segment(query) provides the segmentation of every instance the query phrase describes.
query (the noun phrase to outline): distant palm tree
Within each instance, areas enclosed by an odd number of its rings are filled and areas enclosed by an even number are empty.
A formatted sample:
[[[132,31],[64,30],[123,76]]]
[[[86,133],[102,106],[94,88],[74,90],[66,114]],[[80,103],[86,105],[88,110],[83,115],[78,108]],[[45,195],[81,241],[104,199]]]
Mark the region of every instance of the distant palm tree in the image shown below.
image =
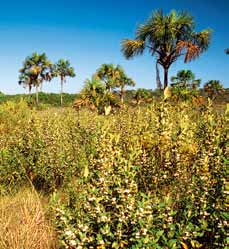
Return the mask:
[[[174,83],[172,85],[186,88],[188,87],[195,88],[199,87],[200,83],[201,83],[201,79],[195,79],[195,74],[190,70],[180,70],[182,71],[178,71],[176,76],[171,77],[171,81]]]
[[[114,66],[116,65],[110,64],[102,64],[100,68],[96,71],[95,76],[97,78],[101,80],[105,85],[107,90],[111,91],[113,88],[117,87],[117,83],[120,77],[120,72],[123,70],[120,65]]]
[[[24,88],[27,88],[28,86],[29,91],[29,95],[31,95],[31,91],[33,86],[33,82],[32,77],[31,77],[27,74],[23,74],[19,75],[19,85],[23,85]]]
[[[52,77],[51,74],[51,70],[52,66],[51,62],[47,59],[47,57],[45,53],[40,54],[36,53],[31,54],[33,55],[27,57],[24,62],[22,68],[18,71],[20,72],[19,79],[19,84],[29,88],[29,93],[31,93],[32,86],[36,88],[36,103],[38,104],[39,100],[38,95],[38,90],[40,85],[42,84],[44,80],[49,81],[50,81]]]
[[[208,82],[204,84],[204,90],[207,94],[212,100],[217,99],[215,98],[224,92],[223,84],[218,80],[211,80],[209,81]]]
[[[180,56],[184,55],[184,62],[188,62],[196,58],[209,47],[211,32],[209,29],[204,30],[200,32],[195,32],[195,24],[192,16],[185,12],[178,13],[173,10],[168,15],[164,15],[162,11],[160,10],[154,12],[145,24],[141,25],[137,28],[136,36],[134,40],[126,39],[122,41],[122,51],[125,57],[129,59],[137,55],[143,54],[143,53],[147,48],[151,55],[155,55],[158,63],[164,68],[164,90],[168,85],[168,71],[172,63],[176,61]]]
[[[94,77],[90,78],[92,79],[86,79],[84,83],[83,89],[81,90],[80,95],[81,96],[80,101],[78,101],[79,104],[83,106],[88,106],[92,109],[98,109],[100,104],[101,98],[101,96],[103,96],[105,89],[105,87],[103,83],[98,79]]]
[[[108,64],[104,64],[96,71],[95,76],[95,77],[103,82],[106,88],[110,93],[111,91],[111,90],[116,88],[120,88],[120,99],[122,104],[124,103],[125,87],[126,86],[135,86],[135,83],[131,78],[127,77],[127,76],[123,68],[119,65]]]
[[[53,74],[54,76],[58,76],[60,77],[61,85],[61,89],[60,93],[61,97],[61,107],[63,104],[63,86],[66,81],[66,77],[75,77],[75,75],[74,68],[70,66],[70,62],[68,60],[60,59],[53,67]]]
[[[116,86],[120,88],[120,100],[122,105],[124,102],[125,89],[126,86],[135,86],[135,83],[131,78],[127,77],[123,69],[120,73],[120,78],[117,82]]]

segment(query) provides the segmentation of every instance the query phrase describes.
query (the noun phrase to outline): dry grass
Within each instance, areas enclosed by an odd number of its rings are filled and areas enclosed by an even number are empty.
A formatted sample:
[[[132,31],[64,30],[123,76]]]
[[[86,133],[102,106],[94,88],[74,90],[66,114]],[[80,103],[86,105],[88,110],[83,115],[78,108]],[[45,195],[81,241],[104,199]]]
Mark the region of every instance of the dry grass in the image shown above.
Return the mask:
[[[39,196],[33,191],[27,189],[21,191],[14,196],[6,196],[0,198],[0,249],[52,249],[57,248],[55,234],[54,230],[50,224],[45,218],[43,209],[41,205]]]

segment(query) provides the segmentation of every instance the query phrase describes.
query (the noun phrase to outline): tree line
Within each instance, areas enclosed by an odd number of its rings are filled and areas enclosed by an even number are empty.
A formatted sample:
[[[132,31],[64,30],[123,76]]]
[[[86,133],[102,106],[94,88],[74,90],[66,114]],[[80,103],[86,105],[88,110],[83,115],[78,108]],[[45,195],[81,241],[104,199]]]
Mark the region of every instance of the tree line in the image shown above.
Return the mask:
[[[170,66],[183,55],[185,64],[199,57],[202,53],[208,49],[210,43],[212,32],[209,28],[196,32],[194,19],[188,12],[177,12],[173,10],[166,15],[162,10],[156,10],[146,22],[137,28],[135,39],[124,39],[121,44],[122,46],[121,50],[124,56],[129,59],[142,54],[147,50],[156,60],[156,81],[158,89],[166,89],[169,83],[168,74]],[[63,103],[63,86],[66,81],[67,77],[75,77],[75,72],[69,61],[61,58],[58,62],[53,64],[47,57],[45,53],[40,54],[34,53],[25,59],[23,66],[20,70],[19,83],[31,91],[32,87],[36,87],[36,100],[38,104],[38,92],[44,81],[50,81],[56,77],[60,77],[61,91],[61,106]],[[119,88],[121,104],[124,102],[125,86],[134,86],[135,82],[131,78],[127,76],[123,68],[119,65],[107,64],[103,64],[95,73],[91,79],[87,79],[81,92],[84,96],[80,103],[89,102],[99,93],[103,93],[103,101],[112,100],[111,94],[113,90]],[[189,70],[179,72],[177,76],[171,77],[171,86],[175,89],[180,88],[186,88],[190,87],[190,80],[192,88],[196,88],[200,85],[200,80],[195,80],[193,73]],[[206,85],[206,89],[212,87],[221,88],[222,84],[218,81],[211,81]],[[164,69],[164,84],[161,83],[159,72],[159,65]],[[224,53],[229,54],[229,49],[226,49]],[[97,100],[92,102],[95,104]]]
[[[66,81],[67,76],[68,77],[75,77],[75,75],[74,68],[70,66],[70,62],[67,60],[62,59],[58,60],[58,62],[54,64],[49,60],[48,59],[45,53],[40,54],[36,53],[31,54],[33,55],[27,57],[24,62],[22,68],[18,71],[20,72],[19,79],[19,84],[25,86],[23,87],[28,87],[29,91],[30,94],[31,92],[32,87],[36,87],[36,101],[38,105],[39,99],[38,97],[39,87],[42,87],[42,85],[44,81],[51,81],[53,78],[58,77],[60,78],[61,88],[61,106],[63,103],[63,85]]]

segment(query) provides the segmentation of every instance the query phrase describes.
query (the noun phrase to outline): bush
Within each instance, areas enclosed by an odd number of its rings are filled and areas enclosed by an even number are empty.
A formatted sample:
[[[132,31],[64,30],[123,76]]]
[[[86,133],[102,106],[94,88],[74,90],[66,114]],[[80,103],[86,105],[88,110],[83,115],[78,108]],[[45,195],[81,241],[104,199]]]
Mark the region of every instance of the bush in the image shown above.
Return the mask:
[[[24,101],[17,103],[9,102],[0,106],[0,188],[2,195],[12,189],[18,189],[29,182],[38,189],[46,193],[50,192],[54,193],[52,205],[59,237],[63,248],[206,248],[217,249],[226,247],[226,215],[225,196],[226,162],[226,119],[224,115],[213,111],[211,103],[200,110],[187,101],[174,103],[164,102],[153,103],[147,107],[124,107],[115,114],[105,117],[86,110],[76,112],[71,109],[60,109],[38,110],[29,108]]]
[[[110,122],[102,122],[95,131],[95,150],[82,169],[83,178],[75,179],[70,185],[64,202],[55,195],[53,207],[56,214],[56,223],[63,248],[184,248],[188,247],[197,248],[224,248],[226,244],[226,219],[224,190],[225,182],[225,165],[226,141],[225,118],[218,116],[214,116],[211,105],[207,106],[204,112],[200,113],[187,104],[181,104],[175,107],[167,103],[160,103],[142,111],[129,114],[124,112]]]

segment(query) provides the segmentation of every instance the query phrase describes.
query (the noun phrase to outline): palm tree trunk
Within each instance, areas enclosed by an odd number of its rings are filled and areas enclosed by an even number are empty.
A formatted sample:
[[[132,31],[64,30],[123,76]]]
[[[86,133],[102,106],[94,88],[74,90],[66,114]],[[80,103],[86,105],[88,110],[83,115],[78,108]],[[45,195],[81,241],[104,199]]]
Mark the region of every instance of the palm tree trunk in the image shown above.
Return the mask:
[[[168,68],[166,67],[164,67],[164,90],[168,85]]]
[[[63,83],[64,79],[61,79],[61,94],[60,92],[61,98],[61,107],[63,104]]]
[[[40,86],[36,85],[36,103],[38,106],[39,102],[38,89],[38,87]]]
[[[157,89],[161,90],[162,88],[162,86],[160,78],[160,74],[158,66],[158,60],[156,63],[156,79]]]
[[[29,94],[31,97],[31,89],[32,89],[31,85],[28,86],[29,90]]]

